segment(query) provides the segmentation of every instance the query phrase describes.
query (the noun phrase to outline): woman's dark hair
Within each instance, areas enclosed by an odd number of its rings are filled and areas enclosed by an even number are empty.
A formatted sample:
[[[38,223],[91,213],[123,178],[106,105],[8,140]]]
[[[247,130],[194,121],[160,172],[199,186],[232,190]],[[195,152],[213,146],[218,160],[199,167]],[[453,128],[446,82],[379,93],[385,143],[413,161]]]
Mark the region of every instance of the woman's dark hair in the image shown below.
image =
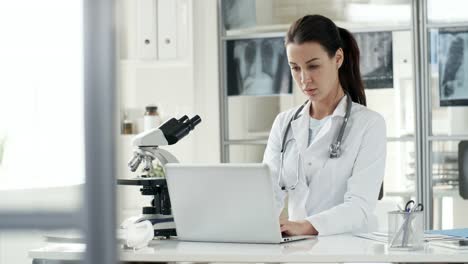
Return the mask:
[[[310,41],[319,43],[326,51],[331,59],[339,48],[342,48],[344,55],[344,59],[343,63],[339,69],[339,80],[341,85],[345,92],[349,93],[353,101],[362,105],[366,105],[366,98],[360,72],[359,63],[359,49],[355,40],[351,33],[347,30],[336,26],[332,20],[320,15],[308,15],[299,19],[291,25],[285,38],[285,45],[292,43],[299,45]]]

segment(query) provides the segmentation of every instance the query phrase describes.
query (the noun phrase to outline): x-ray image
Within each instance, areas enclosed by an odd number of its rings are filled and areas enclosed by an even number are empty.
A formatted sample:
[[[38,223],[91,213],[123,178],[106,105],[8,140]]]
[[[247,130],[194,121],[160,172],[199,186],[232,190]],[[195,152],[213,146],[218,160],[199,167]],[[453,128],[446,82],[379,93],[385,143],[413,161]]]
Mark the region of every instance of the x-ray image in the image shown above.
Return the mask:
[[[392,36],[392,32],[368,32],[364,33],[355,33],[353,34],[360,50],[360,68],[363,79],[364,87],[368,89],[393,88],[393,69]]]
[[[256,0],[224,0],[220,3],[222,4],[223,19],[224,25],[226,30],[243,28],[252,27],[256,25]]]
[[[227,42],[227,87],[229,96],[242,95],[271,95],[288,93],[292,93],[292,79],[287,61],[283,38],[261,38],[233,40]]]
[[[457,28],[459,29],[442,29],[439,31],[438,48],[438,55],[439,79],[440,101],[440,106],[464,106],[468,105],[468,52],[468,28],[463,29]]]

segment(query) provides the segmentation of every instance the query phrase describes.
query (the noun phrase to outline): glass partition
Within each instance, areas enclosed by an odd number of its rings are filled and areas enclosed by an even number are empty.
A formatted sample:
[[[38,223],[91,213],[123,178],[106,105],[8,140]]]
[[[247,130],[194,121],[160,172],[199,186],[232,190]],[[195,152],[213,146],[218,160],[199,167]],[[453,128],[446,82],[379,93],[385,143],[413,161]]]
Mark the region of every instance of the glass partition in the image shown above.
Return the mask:
[[[237,97],[229,97],[228,101],[229,117],[228,115],[229,133],[229,139],[263,139],[268,137],[271,127],[275,118],[280,111],[280,96],[268,97],[253,97],[239,96]]]
[[[229,158],[230,158],[229,162],[234,163],[261,163],[263,159],[263,155],[266,147],[266,144],[251,145],[243,144],[245,145],[237,145],[231,144],[229,147]]]
[[[451,23],[464,22],[468,21],[468,13],[465,11],[468,10],[468,2],[464,0],[443,0],[445,1],[437,0],[428,0],[427,5],[427,11],[428,19],[429,23]]]
[[[468,47],[468,28],[464,27],[459,28],[454,27],[450,28],[438,28],[429,30],[430,48],[430,80],[429,80],[431,92],[432,118],[432,135],[439,135],[443,136],[456,135],[468,135],[468,122],[466,122],[468,115],[468,81],[466,72],[468,71],[468,54],[464,52]]]
[[[390,42],[391,48],[387,48],[391,54],[384,71],[377,67],[373,72],[366,75],[363,71],[364,84],[366,88],[367,106],[371,109],[376,111],[384,116],[387,126],[387,137],[394,138],[410,137],[414,139],[415,133],[414,125],[415,121],[414,93],[413,64],[411,45],[411,35],[410,31],[394,31],[389,33]],[[372,48],[365,45],[360,45],[361,53],[361,69],[365,69],[367,66],[368,57],[373,56],[377,59],[382,55],[365,52],[371,49],[383,50],[385,48],[379,48],[378,43],[373,43]],[[366,78],[370,79],[372,76],[373,82],[366,82]],[[362,43],[358,42],[358,45]]]
[[[387,147],[387,153],[386,166],[384,180],[384,196],[400,197],[406,200],[416,196],[416,189],[415,146],[414,142],[409,142],[388,142]]]
[[[410,1],[406,0],[381,1],[375,2],[336,0],[316,0],[312,1],[290,0],[245,0],[241,1],[233,0],[224,0],[222,3],[222,25],[226,32],[226,36],[230,36],[266,32],[271,32],[286,31],[290,23],[298,18],[308,14],[320,14],[326,16],[347,28],[353,29],[360,28],[398,26],[410,27],[411,18],[411,10]]]
[[[468,15],[465,11],[468,6],[468,2],[460,0],[437,1],[428,0],[428,16],[429,78],[429,104],[431,116],[431,131],[429,140],[430,154],[430,160],[433,194],[433,221],[435,229],[441,228],[445,229],[466,227],[468,219],[466,213],[468,194],[467,178],[468,164],[467,144],[468,140],[468,84],[468,52]]]
[[[466,215],[466,208],[468,208],[468,154],[468,141],[433,141],[431,145],[431,164],[432,168],[433,198],[434,207],[433,216],[435,229],[442,229],[461,228],[465,227],[468,220],[468,215]]]

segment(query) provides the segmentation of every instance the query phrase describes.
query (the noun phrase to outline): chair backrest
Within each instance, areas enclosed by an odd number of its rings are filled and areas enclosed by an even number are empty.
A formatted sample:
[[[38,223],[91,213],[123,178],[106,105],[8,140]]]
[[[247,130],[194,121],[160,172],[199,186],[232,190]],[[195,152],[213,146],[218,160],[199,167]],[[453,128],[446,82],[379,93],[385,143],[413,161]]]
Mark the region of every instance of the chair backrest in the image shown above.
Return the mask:
[[[459,177],[458,175],[459,183],[459,193],[462,198],[466,200],[468,199],[468,141],[461,141],[458,146],[458,163]]]
[[[382,199],[384,195],[383,189],[384,183],[385,182],[382,182],[378,198],[378,200],[382,200]]]

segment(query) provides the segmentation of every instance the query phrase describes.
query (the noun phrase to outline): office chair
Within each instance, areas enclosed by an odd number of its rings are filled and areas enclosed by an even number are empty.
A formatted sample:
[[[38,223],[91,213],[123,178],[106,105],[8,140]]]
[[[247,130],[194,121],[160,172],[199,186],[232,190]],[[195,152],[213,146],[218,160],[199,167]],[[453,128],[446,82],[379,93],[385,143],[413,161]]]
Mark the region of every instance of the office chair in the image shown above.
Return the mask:
[[[382,200],[382,199],[384,195],[383,189],[384,183],[385,182],[382,182],[378,198],[378,200]]]
[[[458,146],[458,163],[459,177],[458,175],[459,183],[459,193],[462,198],[466,200],[468,200],[468,141],[460,141],[459,145]]]

